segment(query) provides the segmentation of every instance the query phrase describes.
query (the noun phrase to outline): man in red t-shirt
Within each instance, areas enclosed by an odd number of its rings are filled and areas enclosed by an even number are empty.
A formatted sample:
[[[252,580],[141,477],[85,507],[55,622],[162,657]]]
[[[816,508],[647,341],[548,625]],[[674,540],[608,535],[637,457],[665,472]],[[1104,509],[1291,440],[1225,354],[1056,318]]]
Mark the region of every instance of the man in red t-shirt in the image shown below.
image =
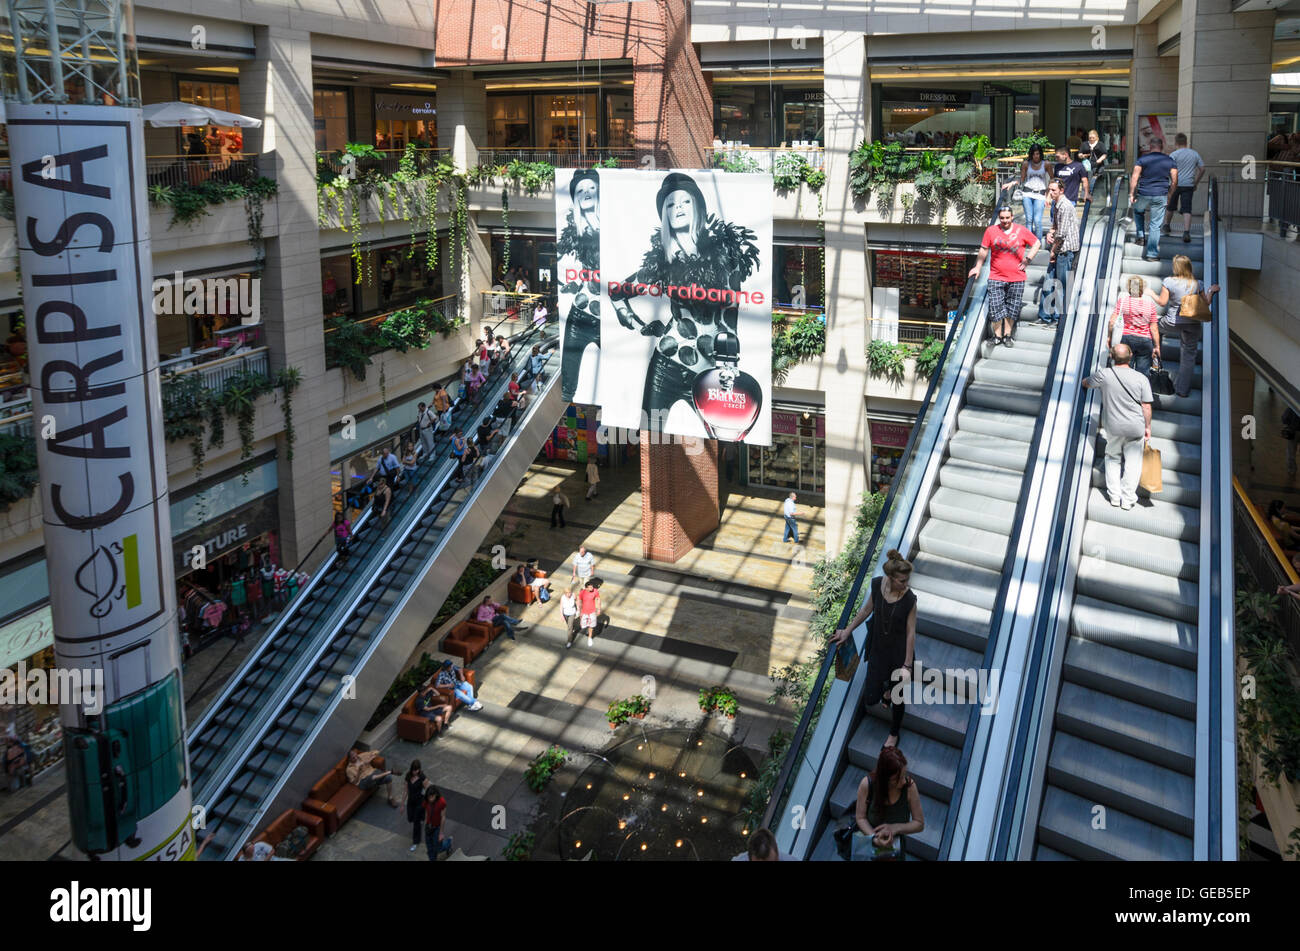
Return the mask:
[[[968,276],[973,279],[977,276],[986,258],[992,255],[987,292],[989,322],[994,344],[1013,346],[1012,334],[1021,309],[1027,265],[1038,252],[1040,245],[1036,237],[1025,227],[1015,223],[1012,210],[1007,205],[999,208],[998,223],[986,228],[977,261]]]
[[[451,852],[453,840],[451,836],[444,839],[439,838],[440,828],[444,821],[447,803],[440,793],[439,788],[431,786],[426,792],[425,805],[425,836],[429,861],[436,861],[439,852]]]
[[[579,605],[580,628],[586,630],[588,646],[592,646],[592,635],[598,621],[600,612],[600,595],[592,580],[588,580],[578,595]]]

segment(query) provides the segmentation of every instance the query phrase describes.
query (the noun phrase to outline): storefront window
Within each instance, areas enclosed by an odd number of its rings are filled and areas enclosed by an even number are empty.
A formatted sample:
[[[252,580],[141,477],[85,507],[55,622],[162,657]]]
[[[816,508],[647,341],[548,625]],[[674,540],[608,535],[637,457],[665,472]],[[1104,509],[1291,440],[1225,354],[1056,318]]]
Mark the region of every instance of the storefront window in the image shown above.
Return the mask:
[[[534,96],[535,124],[537,131],[536,148],[557,151],[579,150],[583,148],[594,149],[598,146],[598,126],[596,120],[596,94],[553,93]]]
[[[349,254],[344,253],[323,258],[321,263],[323,312],[326,318],[341,316],[352,316],[355,312],[353,298],[352,269],[353,263]]]
[[[155,298],[165,302],[167,309],[159,312],[157,320],[159,351],[163,358],[180,355],[184,348],[199,350],[215,347],[231,348],[240,345],[260,344],[260,330],[256,324],[243,325],[242,321],[246,313],[242,308],[253,303],[250,297],[252,272],[230,274],[205,275],[204,280],[210,281],[199,295],[183,286],[176,292],[174,282],[160,278],[164,283],[156,285]],[[246,326],[248,331],[238,340],[231,339],[238,336],[237,327]]]
[[[1112,87],[1102,86],[1100,92],[1100,98],[1097,122],[1093,128],[1097,129],[1101,140],[1109,152],[1109,163],[1111,167],[1122,166],[1125,162],[1126,151],[1123,131],[1127,128],[1128,115],[1129,92],[1126,87]]]
[[[214,164],[225,165],[243,152],[243,132],[236,127],[202,126],[198,127],[183,127],[179,129],[180,152],[188,156],[205,157]],[[240,113],[239,88],[238,83],[199,81],[180,81],[178,95],[179,101],[234,113]]]
[[[878,86],[881,106],[881,138],[887,142],[900,141],[909,146],[949,147],[965,134],[991,134],[991,111],[990,100],[977,85],[972,84],[966,87],[918,88]]]
[[[772,413],[772,443],[771,447],[748,446],[748,484],[818,493],[824,493],[825,453],[825,416],[821,408],[810,406],[802,409],[774,409]]]
[[[873,287],[899,288],[899,316],[905,318],[945,321],[948,313],[957,308],[967,280],[967,274],[974,261],[974,255],[961,253],[897,251],[871,249]]]
[[[790,147],[796,142],[813,142],[820,146],[823,140],[824,112],[823,102],[824,94],[820,87],[814,88],[784,87],[783,117],[784,121],[782,139]]]
[[[1097,123],[1099,87],[1094,85],[1085,85],[1072,82],[1069,87],[1069,127],[1070,141],[1077,139],[1081,142],[1086,142],[1089,131],[1097,128]]]
[[[510,270],[523,274],[530,293],[549,294],[554,290],[556,259],[555,241],[553,236],[512,236],[510,240]],[[494,284],[506,286],[505,263],[505,237],[501,235],[492,236],[492,255]],[[514,291],[514,283],[511,279],[508,290]]]
[[[314,109],[315,145],[317,152],[333,152],[343,149],[349,139],[349,92],[345,89],[318,88],[314,92]]]
[[[824,307],[824,290],[822,284],[822,265],[820,247],[813,245],[773,245],[773,283],[772,298],[775,306],[797,309]]]
[[[533,143],[530,120],[530,97],[526,95],[489,95],[487,99],[487,128],[488,146],[492,148],[529,148]]]
[[[358,270],[350,254],[343,253],[321,258],[323,312],[326,318],[342,316],[360,318],[399,309],[423,298],[437,299],[444,294],[441,266],[427,267],[426,242],[403,243],[362,253],[369,282],[357,283]],[[447,252],[447,237],[442,234],[439,239],[439,257]]]
[[[375,92],[375,145],[377,149],[401,151],[410,143],[419,148],[435,148],[437,144],[436,111],[436,99],[432,91],[426,96],[399,95],[385,92]]]
[[[635,144],[635,132],[633,118],[633,100],[631,94],[606,94],[605,108],[606,132],[605,146],[612,149],[633,149]]]
[[[886,493],[895,476],[912,427],[911,422],[870,419],[871,453],[870,480],[872,491]]]

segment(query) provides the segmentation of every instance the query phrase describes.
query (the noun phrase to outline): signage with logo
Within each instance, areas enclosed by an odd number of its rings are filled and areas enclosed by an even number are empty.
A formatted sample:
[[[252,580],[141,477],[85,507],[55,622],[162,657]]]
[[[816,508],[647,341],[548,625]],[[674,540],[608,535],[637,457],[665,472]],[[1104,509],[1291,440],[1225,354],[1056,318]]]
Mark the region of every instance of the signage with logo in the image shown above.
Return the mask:
[[[277,526],[277,496],[273,493],[221,518],[209,522],[177,538],[174,545],[175,566],[178,575],[191,571],[190,563],[195,546],[203,546],[209,566],[216,560]]]
[[[375,98],[375,117],[379,119],[407,120],[416,119],[428,119],[436,116],[436,99],[433,95],[422,97],[388,94],[377,94]]]
[[[973,93],[968,90],[950,90],[884,86],[880,89],[882,101],[894,103],[952,105],[970,103]]]
[[[52,645],[54,639],[51,607],[47,604],[34,611],[0,628],[0,668],[7,668]]]
[[[820,102],[824,101],[824,90],[818,89],[816,90],[804,90],[802,98],[804,102]]]
[[[1093,108],[1096,104],[1095,96],[1090,95],[1084,96],[1078,95],[1070,95],[1070,106],[1073,108]]]
[[[913,426],[903,423],[885,422],[872,419],[870,423],[870,429],[872,445],[876,447],[905,448]]]

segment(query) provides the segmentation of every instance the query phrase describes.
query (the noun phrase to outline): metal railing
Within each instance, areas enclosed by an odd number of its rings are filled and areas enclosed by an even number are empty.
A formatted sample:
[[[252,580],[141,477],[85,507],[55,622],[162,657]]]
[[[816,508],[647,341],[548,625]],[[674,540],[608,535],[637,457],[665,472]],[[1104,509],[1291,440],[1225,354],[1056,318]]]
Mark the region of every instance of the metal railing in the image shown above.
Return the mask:
[[[1235,476],[1233,480],[1234,496],[1233,501],[1235,554],[1242,562],[1265,594],[1273,594],[1278,587],[1300,583],[1300,576],[1288,562],[1266,521],[1245,492]],[[1300,663],[1300,601],[1283,595],[1279,600],[1279,625],[1293,657]]]
[[[544,301],[547,295],[535,293],[519,293],[507,291],[486,290],[480,292],[483,304],[483,322],[499,322],[531,319],[538,305]]]
[[[163,155],[146,157],[146,173],[148,186],[180,187],[185,186],[195,187],[209,182],[247,185],[259,177],[260,156],[255,153],[224,153],[220,155],[205,156]]]
[[[777,155],[790,153],[802,156],[814,169],[825,170],[825,149],[819,146],[791,147],[756,147],[715,142],[712,149],[715,164],[719,158],[730,160],[741,160],[748,159],[756,162],[760,171],[771,172]]]
[[[559,149],[531,148],[487,148],[478,150],[478,164],[483,165],[508,165],[511,161],[532,162],[544,162],[559,168],[588,168],[599,162],[617,161],[617,167],[624,168],[639,167],[639,156],[637,150],[631,148],[576,147]]]
[[[1300,228],[1300,164],[1289,162],[1261,161],[1247,164],[1236,162],[1219,163],[1214,168],[1214,175],[1218,182],[1219,214],[1231,228],[1237,230],[1257,224],[1263,227],[1276,227],[1283,236],[1288,228]]]
[[[405,153],[405,149],[376,150],[382,157],[358,157],[355,165],[358,175],[373,170],[383,175],[392,175],[398,171]],[[333,176],[344,174],[345,168],[341,151],[317,152],[317,161],[318,173],[326,168]],[[417,166],[422,168],[431,165],[436,165],[441,158],[450,158],[452,150],[445,148],[418,148],[414,150]]]
[[[222,392],[232,380],[245,373],[260,373],[269,377],[269,349],[263,346],[247,352],[202,362],[196,364],[193,357],[182,357],[160,363],[159,368],[164,378],[197,375],[202,381],[203,388]],[[164,389],[164,407],[170,402]]]

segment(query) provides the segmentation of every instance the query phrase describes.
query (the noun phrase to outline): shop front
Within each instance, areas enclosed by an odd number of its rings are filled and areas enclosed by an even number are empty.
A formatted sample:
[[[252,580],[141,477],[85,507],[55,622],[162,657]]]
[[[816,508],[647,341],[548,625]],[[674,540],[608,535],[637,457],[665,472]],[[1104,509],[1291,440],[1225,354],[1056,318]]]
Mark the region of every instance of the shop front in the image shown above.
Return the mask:
[[[352,137],[351,122],[351,104],[352,90],[346,87],[318,87],[314,91],[314,115],[315,145],[317,153],[328,153],[342,150]]]
[[[563,153],[579,153],[600,148],[631,149],[634,145],[634,129],[631,93],[626,87],[617,86],[593,91],[567,89],[543,90],[531,92],[489,91],[487,98],[487,149],[540,150],[561,153],[556,159],[562,161]]]
[[[1109,167],[1116,167],[1124,163],[1123,139],[1128,117],[1128,88],[1123,86],[1099,85],[1071,82],[1069,86],[1069,142],[1086,142],[1090,131],[1097,130],[1100,142],[1107,149]]]
[[[714,137],[720,141],[761,148],[792,147],[798,141],[820,147],[824,144],[824,93],[821,79],[783,82],[778,75],[774,81],[751,82],[738,79],[716,79],[713,85],[714,113]]]
[[[768,447],[750,445],[746,455],[747,468],[745,477],[748,485],[821,494],[825,492],[825,413],[823,407],[804,404],[777,404],[772,411],[772,445]]]
[[[963,135],[988,135],[997,145],[1042,127],[1041,89],[1038,81],[976,82],[945,81],[942,86],[913,87],[873,84],[873,95],[881,140],[888,142],[898,141],[909,147],[950,147]]]
[[[203,126],[184,126],[179,128],[179,153],[191,158],[204,158],[213,166],[224,167],[241,157],[243,152],[243,132],[239,127],[207,125]],[[237,114],[241,113],[239,86],[238,82],[191,79],[179,79],[177,83],[177,101]],[[189,184],[199,184],[196,180]]]
[[[297,592],[298,580],[289,585],[291,568],[280,565],[277,466],[273,455],[254,462],[246,481],[241,473],[220,478],[172,500],[171,510],[179,624],[184,654],[187,658],[225,634],[242,636],[257,622],[264,620]]]
[[[882,418],[869,415],[870,449],[870,485],[872,490],[881,493],[887,492],[896,474],[915,420],[901,418]]]
[[[899,292],[899,318],[944,323],[958,307],[969,270],[973,265],[977,255],[959,250],[924,250],[874,246],[870,248],[872,283],[873,288],[897,288]]]
[[[515,291],[515,279],[522,274],[527,284],[528,292],[550,296],[555,289],[556,254],[555,231],[545,232],[511,231],[509,242],[509,262],[507,268],[506,249],[506,235],[491,230],[492,273],[495,277],[494,285],[503,290]],[[507,287],[506,274],[507,269],[515,272]]]
[[[360,319],[406,307],[423,298],[437,299],[443,296],[443,278],[440,264],[429,266],[425,240],[412,245],[409,239],[362,252],[362,263],[358,265],[348,250],[325,252],[321,260],[322,302],[325,318],[339,316]],[[447,253],[448,237],[442,233],[438,238],[438,262]]]
[[[377,89],[374,95],[375,145],[377,149],[384,150],[403,151],[408,143],[420,149],[438,147],[436,93],[431,90],[425,95],[400,94]]]
[[[53,621],[50,606],[46,603],[0,624],[0,670],[14,689],[13,696],[0,695],[0,789],[8,789],[28,780],[34,780],[60,762],[63,757],[62,730],[56,704],[41,701],[56,699],[46,694],[28,695],[25,688],[19,691],[18,680],[29,683],[28,674],[33,671],[48,671],[55,667]],[[9,755],[9,742],[16,742],[21,749],[21,768],[16,753],[11,773],[4,767]],[[39,562],[39,575],[44,576],[44,561],[42,557]]]

